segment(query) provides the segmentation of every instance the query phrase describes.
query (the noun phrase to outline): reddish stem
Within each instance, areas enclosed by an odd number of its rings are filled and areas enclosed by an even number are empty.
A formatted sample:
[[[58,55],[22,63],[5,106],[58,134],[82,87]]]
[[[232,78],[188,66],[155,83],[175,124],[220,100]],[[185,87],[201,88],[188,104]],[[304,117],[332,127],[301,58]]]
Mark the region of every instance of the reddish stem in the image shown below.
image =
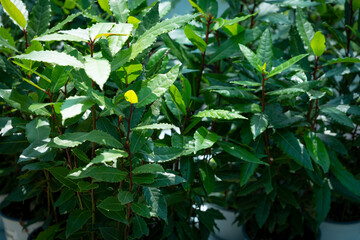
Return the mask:
[[[312,75],[313,77],[314,82],[317,78],[317,71],[319,68],[318,64],[319,58],[320,57],[316,57],[315,60],[315,67]],[[313,104],[313,100],[311,100],[310,103],[307,115],[307,120],[310,124],[311,122],[311,115]]]

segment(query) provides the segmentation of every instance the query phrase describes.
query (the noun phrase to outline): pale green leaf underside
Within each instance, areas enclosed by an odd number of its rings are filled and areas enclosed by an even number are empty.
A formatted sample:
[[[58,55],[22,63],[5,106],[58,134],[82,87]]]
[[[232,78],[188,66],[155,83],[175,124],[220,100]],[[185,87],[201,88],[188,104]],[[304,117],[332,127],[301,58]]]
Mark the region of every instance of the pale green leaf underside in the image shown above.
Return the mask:
[[[247,119],[247,118],[241,115],[240,114],[240,113],[233,111],[219,109],[215,110],[205,110],[198,113],[193,117],[206,118],[208,118],[224,120],[243,119]]]
[[[250,125],[251,131],[253,135],[253,139],[257,139],[255,138],[261,134],[261,133],[265,131],[268,125],[268,121],[266,115],[264,114],[254,114],[251,119]]]
[[[178,130],[180,129],[176,126],[172,124],[164,123],[157,123],[159,124],[155,124],[140,126],[132,129],[133,131],[142,130],[154,130],[154,129],[158,130],[162,130],[171,129]]]
[[[117,162],[115,161],[119,158],[127,157],[128,155],[125,151],[117,149],[110,149],[102,152],[94,158],[91,162],[91,163],[95,164],[95,163],[112,162]]]
[[[22,29],[26,29],[28,18],[28,12],[24,3],[20,0],[0,0],[1,3],[5,12],[9,15],[11,20]]]
[[[67,176],[69,177],[67,178],[76,179],[80,179],[89,177],[93,178],[97,180],[108,182],[119,182],[123,180],[127,175],[127,172],[119,170],[119,169],[111,167],[103,166],[90,166],[79,170],[75,170]]]
[[[106,133],[99,130],[94,130],[90,132],[87,132],[66,133],[62,136],[56,137],[49,143],[49,146],[53,147],[62,148],[75,147],[82,143],[86,141],[94,142],[100,144],[100,145],[104,145],[116,148],[122,148],[122,144],[116,139],[110,135]]]
[[[83,113],[88,109],[95,103],[86,96],[71,96],[64,101],[61,107],[61,112],[63,124],[67,119],[69,119],[79,115]]]
[[[32,53],[15,56],[12,58],[19,59],[31,60],[33,61],[44,62],[58,65],[63,66],[72,66],[76,68],[82,68],[83,64],[78,60],[74,57],[62,52],[52,51],[33,51]]]
[[[88,58],[85,62],[84,67],[84,69],[87,75],[95,82],[99,85],[100,89],[103,89],[103,87],[105,83],[109,77],[111,68],[110,64],[107,60],[103,59]]]

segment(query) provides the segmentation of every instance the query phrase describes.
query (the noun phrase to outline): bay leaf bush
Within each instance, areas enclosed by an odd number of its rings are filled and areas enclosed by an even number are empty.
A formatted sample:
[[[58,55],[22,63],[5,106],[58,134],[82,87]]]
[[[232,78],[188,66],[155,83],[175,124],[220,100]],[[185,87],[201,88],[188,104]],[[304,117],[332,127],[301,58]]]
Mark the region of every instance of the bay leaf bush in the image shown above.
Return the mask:
[[[237,224],[245,224],[249,235],[254,238],[276,239],[317,236],[319,226],[332,210],[332,203],[346,200],[359,205],[358,125],[359,121],[359,1],[248,1],[226,0],[228,7],[220,17],[218,1],[189,0],[194,13],[166,19],[166,15],[176,2],[166,1],[149,3],[145,0],[53,1],[47,0],[27,1],[1,0],[3,11],[0,30],[1,74],[0,96],[2,100],[0,152],[5,156],[1,164],[2,192],[9,194],[3,205],[29,200],[44,212],[44,230],[37,239],[207,239],[216,228],[216,219],[224,219],[220,211],[212,207],[204,209],[204,204],[210,203],[234,210],[238,215]]]

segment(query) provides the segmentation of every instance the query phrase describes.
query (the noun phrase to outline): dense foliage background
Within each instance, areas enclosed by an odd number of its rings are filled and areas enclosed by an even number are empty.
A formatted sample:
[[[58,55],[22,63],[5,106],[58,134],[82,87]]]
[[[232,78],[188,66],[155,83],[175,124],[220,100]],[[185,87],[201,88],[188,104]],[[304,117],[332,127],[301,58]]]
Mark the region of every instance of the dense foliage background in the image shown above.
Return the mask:
[[[194,13],[166,19],[166,15],[180,1],[112,0],[28,0],[1,0],[0,57],[0,92],[1,102],[0,161],[1,192],[8,195],[1,207],[6,214],[23,213],[23,217],[44,221],[43,230],[37,239],[77,239],[90,237],[96,239],[207,239],[217,226],[215,221],[223,218],[220,209],[225,208],[237,212],[238,225],[245,224],[249,236],[255,239],[270,239],[315,238],[320,224],[328,217],[334,220],[354,220],[360,218],[359,139],[360,107],[359,74],[360,0],[309,1],[287,0],[222,1],[222,6],[229,6],[220,16],[217,0],[189,0]]]

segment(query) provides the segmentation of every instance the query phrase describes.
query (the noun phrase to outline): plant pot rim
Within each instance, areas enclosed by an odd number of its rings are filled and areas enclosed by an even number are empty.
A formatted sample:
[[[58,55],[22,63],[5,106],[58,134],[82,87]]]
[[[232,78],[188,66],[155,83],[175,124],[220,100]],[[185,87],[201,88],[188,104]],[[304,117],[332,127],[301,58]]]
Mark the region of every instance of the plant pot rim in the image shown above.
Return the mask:
[[[248,235],[246,231],[246,222],[243,226],[242,231],[242,233],[244,237],[244,239],[248,240],[252,240]],[[322,229],[318,228],[318,235],[316,239],[319,240],[321,239],[321,230]]]
[[[325,220],[324,223],[328,223],[342,225],[349,225],[356,224],[360,224],[360,217],[358,220],[350,221],[345,221],[341,222],[328,219]]]

